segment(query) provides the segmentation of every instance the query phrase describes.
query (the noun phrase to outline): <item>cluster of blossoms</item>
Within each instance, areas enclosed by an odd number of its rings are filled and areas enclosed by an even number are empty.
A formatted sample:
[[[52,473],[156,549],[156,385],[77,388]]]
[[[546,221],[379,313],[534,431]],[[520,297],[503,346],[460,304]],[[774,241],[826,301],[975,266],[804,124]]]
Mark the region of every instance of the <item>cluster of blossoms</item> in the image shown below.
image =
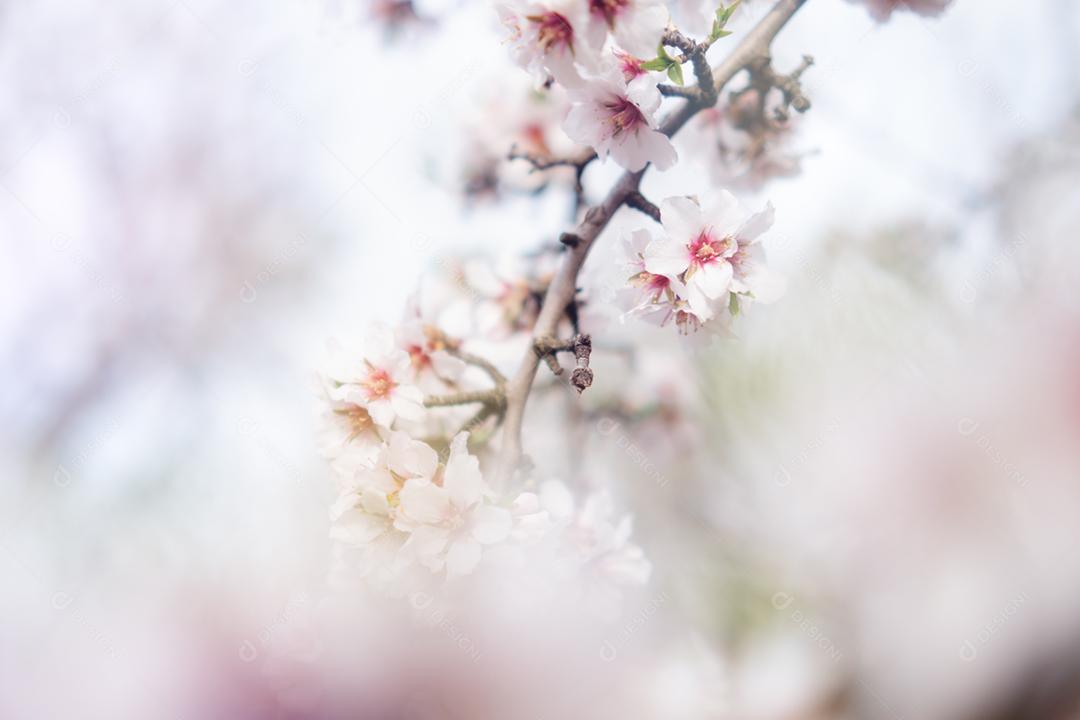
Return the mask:
[[[629,286],[617,295],[627,317],[638,317],[662,326],[672,321],[683,333],[705,327],[715,332],[725,330],[729,321],[748,301],[772,302],[783,292],[783,281],[764,265],[764,252],[759,242],[763,233],[772,226],[774,213],[771,204],[757,213],[747,213],[729,192],[721,191],[704,207],[690,197],[669,197],[660,206],[663,235],[655,238],[647,230],[635,230],[623,241],[626,249],[625,267],[629,274]]]
[[[542,163],[582,154],[583,148],[568,137],[560,126],[570,106],[567,90],[559,85],[536,87],[521,74],[515,72],[512,77],[496,76],[484,84],[464,128],[467,136],[466,153],[463,159],[463,187],[467,197],[481,199],[497,199],[504,193],[535,193],[550,184],[571,186],[575,178],[571,167],[555,167],[544,173],[537,173],[525,163],[506,162],[508,149],[536,159]]]
[[[400,591],[435,574],[453,578],[472,573],[489,552],[497,560],[517,560],[526,549],[540,544],[568,559],[577,568],[587,564],[618,581],[644,581],[650,569],[640,550],[629,542],[629,518],[613,525],[608,504],[599,512],[600,500],[590,497],[577,511],[568,490],[559,483],[547,482],[543,493],[523,492],[504,499],[486,482],[479,459],[469,448],[469,432],[446,433],[446,414],[424,407],[425,396],[468,385],[468,365],[459,355],[460,343],[448,337],[413,304],[395,332],[379,327],[370,331],[362,348],[335,345],[320,387],[328,409],[319,446],[334,471],[338,496],[331,509],[331,538],[336,542],[336,577],[360,576],[389,591]]]
[[[571,106],[562,127],[573,141],[592,147],[601,158],[610,155],[620,166],[636,172],[650,162],[662,171],[673,166],[678,156],[668,137],[658,130],[656,114],[662,99],[654,79],[642,66],[642,59],[654,56],[669,22],[668,10],[660,0],[515,0],[497,6],[500,15],[509,32],[514,59],[542,84],[552,79],[569,90]]]
[[[704,164],[715,185],[756,193],[768,182],[774,179],[792,177],[800,173],[802,160],[808,153],[792,149],[797,119],[781,111],[779,92],[763,93],[752,86],[711,108],[701,111],[687,127],[681,139],[688,156]]]

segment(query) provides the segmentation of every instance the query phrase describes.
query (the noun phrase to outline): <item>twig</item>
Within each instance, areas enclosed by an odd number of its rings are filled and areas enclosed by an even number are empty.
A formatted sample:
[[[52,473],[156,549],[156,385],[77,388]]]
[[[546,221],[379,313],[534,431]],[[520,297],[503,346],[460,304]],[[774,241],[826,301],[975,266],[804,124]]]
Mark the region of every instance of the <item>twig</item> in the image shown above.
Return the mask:
[[[627,206],[640,211],[647,215],[657,222],[661,221],[660,209],[640,192],[635,190],[628,195],[625,201]]]
[[[712,69],[706,57],[706,53],[711,43],[698,43],[690,39],[674,28],[668,28],[662,38],[662,43],[680,50],[684,57],[678,60],[683,63],[689,60],[693,67],[698,83],[698,97],[693,100],[706,106],[714,105],[718,96],[718,90],[714,81]]]
[[[501,388],[492,388],[487,390],[465,391],[444,395],[430,396],[424,399],[424,406],[429,407],[442,407],[463,405],[479,403],[486,404],[501,404],[505,402],[505,391]]]
[[[631,193],[637,191],[645,169],[623,174],[601,203],[591,208],[574,232],[579,242],[567,251],[556,275],[549,286],[533,329],[534,338],[554,336],[559,322],[576,293],[577,276],[597,237]],[[711,71],[713,94],[717,95],[734,76],[755,60],[767,55],[771,42],[806,0],[779,0],[773,7],[743,39],[726,59]],[[514,472],[522,455],[521,432],[525,406],[541,359],[530,346],[519,367],[507,385],[507,407],[496,483],[505,483]],[[678,132],[706,104],[688,101],[673,112],[661,125],[661,131],[670,137]]]
[[[457,348],[447,348],[447,352],[451,355],[461,360],[467,364],[477,367],[484,371],[490,377],[497,387],[505,386],[507,379],[498,368],[484,358],[461,350]]]
[[[573,347],[577,366],[571,376],[571,384],[577,391],[579,395],[592,384],[594,375],[589,365],[592,348],[591,336],[578,334],[574,340]]]
[[[802,74],[815,63],[811,55],[803,55],[801,63],[795,70],[788,74],[778,74],[772,66],[770,57],[766,55],[757,59],[748,68],[751,74],[751,85],[761,90],[763,94],[773,87],[779,89],[783,95],[784,105],[789,106],[802,114],[811,108],[811,101],[804,95],[800,81]]]
[[[564,157],[546,158],[525,152],[519,152],[515,144],[507,155],[507,160],[524,160],[532,164],[532,171],[542,171],[558,167],[574,167],[580,171],[597,157],[595,151],[591,150],[576,157]]]
[[[661,94],[668,97],[679,97],[696,102],[700,100],[701,96],[700,90],[696,87],[690,87],[665,84],[659,84],[657,87]]]

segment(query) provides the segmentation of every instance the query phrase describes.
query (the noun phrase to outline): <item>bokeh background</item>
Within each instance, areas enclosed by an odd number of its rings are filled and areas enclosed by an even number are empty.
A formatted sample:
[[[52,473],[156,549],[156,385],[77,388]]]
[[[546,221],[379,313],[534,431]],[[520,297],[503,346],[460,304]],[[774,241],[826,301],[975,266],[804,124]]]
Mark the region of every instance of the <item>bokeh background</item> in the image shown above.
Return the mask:
[[[370,320],[394,321],[424,272],[453,254],[526,252],[566,229],[568,198],[555,193],[481,204],[463,199],[461,166],[480,99],[511,72],[494,15],[484,2],[416,3],[418,18],[393,23],[364,2],[167,0],[0,3],[0,426],[0,715],[43,718],[81,707],[85,717],[119,717],[153,696],[180,659],[229,654],[288,620],[324,577],[331,484],[315,446],[317,412],[311,381],[327,337],[355,332]],[[803,78],[814,107],[801,122],[797,143],[809,153],[798,176],[770,183],[749,202],[774,201],[778,221],[765,247],[790,282],[785,300],[740,319],[739,341],[687,354],[670,333],[671,353],[690,360],[698,376],[681,379],[703,407],[691,424],[706,441],[676,461],[650,440],[640,446],[667,480],[626,491],[668,613],[693,629],[720,659],[685,661],[700,672],[726,662],[711,714],[687,709],[689,717],[863,717],[1060,717],[1012,709],[1033,678],[1075,680],[1080,570],[1075,561],[1080,400],[1076,281],[1080,276],[1080,8],[1068,1],[959,0],[939,21],[899,13],[885,26],[844,0],[811,0],[773,46],[778,68],[793,67],[805,52],[817,61]],[[650,196],[699,191],[701,170],[690,165],[646,180]],[[606,263],[618,230],[639,219],[621,216],[590,262]],[[586,179],[598,194],[616,168],[592,167]],[[735,29],[746,28],[768,3],[749,2]]]

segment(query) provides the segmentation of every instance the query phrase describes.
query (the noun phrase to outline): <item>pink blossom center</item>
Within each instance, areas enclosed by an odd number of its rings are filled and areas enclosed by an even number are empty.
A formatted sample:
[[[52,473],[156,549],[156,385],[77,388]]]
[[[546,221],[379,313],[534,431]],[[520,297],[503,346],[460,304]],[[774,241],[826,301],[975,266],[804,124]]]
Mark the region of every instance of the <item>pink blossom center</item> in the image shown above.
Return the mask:
[[[369,401],[388,398],[397,384],[386,370],[380,369],[373,369],[366,379],[361,384],[367,393]]]
[[[624,79],[628,82],[642,75],[646,74],[646,70],[642,67],[643,61],[629,54],[617,51],[616,54]]]
[[[552,48],[564,47],[568,49],[572,48],[573,36],[573,27],[565,17],[555,12],[547,12],[542,14],[527,16],[528,20],[537,26],[538,41],[545,53],[550,52]]]
[[[613,27],[617,15],[630,5],[630,0],[590,0],[590,10],[591,12],[602,16],[609,27]]]
[[[604,104],[609,113],[609,121],[614,127],[614,135],[618,135],[623,132],[630,132],[639,127],[647,124],[644,116],[639,108],[626,97],[617,97]]]
[[[643,270],[631,278],[631,282],[638,287],[649,292],[654,298],[657,298],[669,289],[671,280],[666,276],[655,274]]]
[[[375,425],[366,408],[354,405],[350,405],[346,408],[334,411],[344,417],[350,431],[348,438],[350,441],[370,430]]]
[[[419,345],[410,345],[407,349],[412,367],[418,370],[426,369],[431,363],[431,356],[426,352],[425,348]]]
[[[707,228],[701,232],[689,246],[689,250],[692,264],[699,266],[705,266],[723,258],[731,240],[730,238],[717,239],[712,236]]]

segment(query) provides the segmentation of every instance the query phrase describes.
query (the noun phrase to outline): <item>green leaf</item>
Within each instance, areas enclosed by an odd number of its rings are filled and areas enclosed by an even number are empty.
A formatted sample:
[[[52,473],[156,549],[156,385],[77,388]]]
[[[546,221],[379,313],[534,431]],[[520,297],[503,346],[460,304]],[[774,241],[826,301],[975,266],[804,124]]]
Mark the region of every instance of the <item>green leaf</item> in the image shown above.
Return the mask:
[[[729,312],[734,316],[738,314],[740,309],[738,297],[735,293],[731,293],[729,297]]]
[[[741,0],[736,0],[729,6],[722,5],[716,10],[711,32],[709,38],[710,43],[731,34],[730,31],[725,30],[725,26],[739,5]]]
[[[667,71],[676,61],[669,56],[662,42],[658,47],[658,56],[655,58],[642,63],[641,67],[646,70],[651,71]]]
[[[667,70],[668,77],[677,85],[682,86],[684,83],[683,75],[681,65],[674,63]]]
[[[658,58],[641,63],[642,68],[648,71],[666,71],[673,63],[672,59]]]

